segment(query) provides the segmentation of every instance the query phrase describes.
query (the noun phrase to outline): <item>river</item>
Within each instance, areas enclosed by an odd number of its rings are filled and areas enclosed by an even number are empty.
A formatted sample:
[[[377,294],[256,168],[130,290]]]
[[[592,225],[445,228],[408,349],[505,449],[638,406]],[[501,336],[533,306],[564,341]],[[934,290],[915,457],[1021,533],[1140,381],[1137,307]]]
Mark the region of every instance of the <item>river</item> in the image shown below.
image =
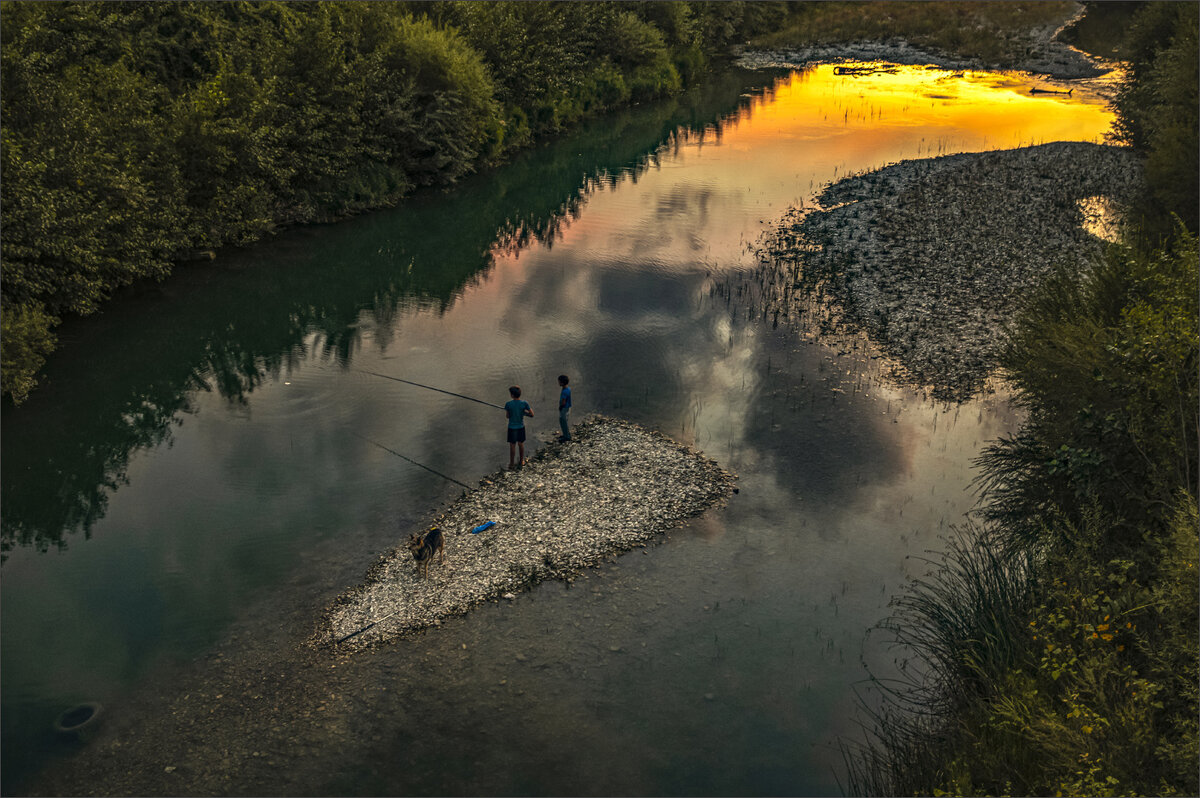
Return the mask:
[[[755,245],[789,207],[806,206],[828,181],[905,159],[1061,140],[1101,141],[1112,116],[1093,91],[1030,96],[1030,76],[910,68],[848,76],[821,65],[800,73],[728,73],[698,92],[597,120],[445,191],[419,193],[397,207],[331,225],[299,228],[205,264],[180,265],[170,281],[128,289],[97,316],[66,323],[40,388],[24,406],[3,412],[2,720],[4,794],[50,789],[216,794],[829,794],[839,791],[840,741],[861,739],[856,694],[871,702],[865,666],[884,671],[895,655],[871,631],[923,559],[974,504],[972,461],[986,442],[1014,429],[1018,418],[1002,384],[957,405],[890,381],[888,361],[860,331],[830,325],[821,307],[778,325],[742,300],[740,287],[757,266]],[[556,431],[557,374],[570,374],[576,419],[596,411],[653,427],[702,450],[739,475],[739,495],[651,548],[616,558],[570,584],[551,582],[417,636],[349,659],[304,648],[319,612],[378,558],[462,489],[411,460],[470,485],[507,463],[502,416],[481,404],[372,376],[370,370],[501,404],[516,383],[535,409],[531,438]],[[105,705],[101,736],[84,746],[55,739],[50,726],[60,711],[85,700]]]

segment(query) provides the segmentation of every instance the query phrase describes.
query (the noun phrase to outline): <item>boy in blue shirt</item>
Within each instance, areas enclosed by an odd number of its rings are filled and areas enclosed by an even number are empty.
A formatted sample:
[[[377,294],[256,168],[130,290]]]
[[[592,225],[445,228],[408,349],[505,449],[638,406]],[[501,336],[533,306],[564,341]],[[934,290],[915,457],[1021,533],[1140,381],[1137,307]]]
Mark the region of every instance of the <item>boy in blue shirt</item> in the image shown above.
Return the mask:
[[[568,422],[568,416],[572,405],[571,394],[571,389],[568,387],[569,377],[565,374],[558,376],[558,382],[562,389],[559,402],[559,417],[562,434],[558,442],[566,442],[571,440]]]
[[[505,410],[508,421],[507,439],[510,446],[510,458],[509,469],[525,465],[524,444],[526,433],[524,423],[524,416],[533,417],[534,414],[528,402],[520,399],[521,391],[520,387],[515,385],[509,388],[511,400],[505,404]],[[520,451],[520,458],[518,463],[515,459],[518,446]]]

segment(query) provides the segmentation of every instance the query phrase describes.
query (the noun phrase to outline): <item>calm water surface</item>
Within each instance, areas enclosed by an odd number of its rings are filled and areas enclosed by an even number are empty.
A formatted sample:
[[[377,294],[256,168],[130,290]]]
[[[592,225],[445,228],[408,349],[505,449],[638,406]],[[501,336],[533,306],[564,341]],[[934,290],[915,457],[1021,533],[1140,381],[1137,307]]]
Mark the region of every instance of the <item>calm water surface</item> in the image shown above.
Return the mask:
[[[601,120],[446,192],[421,194],[397,208],[330,226],[301,229],[129,293],[96,317],[67,324],[41,390],[23,407],[3,413],[3,786],[8,795],[30,787],[44,770],[77,766],[87,754],[54,741],[49,726],[60,710],[86,699],[104,702],[112,725],[130,740],[176,695],[209,684],[215,660],[249,662],[288,685],[282,735],[300,742],[272,747],[234,722],[198,725],[195,746],[244,752],[262,746],[263,757],[228,760],[229,791],[294,794],[826,794],[837,791],[838,737],[856,738],[855,689],[894,656],[867,634],[928,549],[973,505],[971,462],[984,444],[1017,423],[1002,390],[952,407],[888,381],[888,364],[856,330],[822,329],[822,307],[777,326],[759,317],[740,291],[755,267],[754,242],[791,206],[807,205],[825,182],[903,159],[1059,140],[1101,140],[1112,117],[1091,93],[1031,97],[1023,76],[912,69],[849,78],[820,67],[784,76],[732,74],[695,95]],[[469,485],[507,462],[501,414],[481,405],[368,375],[366,369],[501,403],[516,382],[535,408],[532,437],[555,430],[556,375],[570,373],[577,418],[598,411],[651,426],[703,450],[740,475],[740,494],[658,546],[618,558],[570,586],[552,582],[413,639],[329,668],[297,648],[325,604],[461,488],[370,443],[374,441]],[[164,769],[149,746],[146,767]]]

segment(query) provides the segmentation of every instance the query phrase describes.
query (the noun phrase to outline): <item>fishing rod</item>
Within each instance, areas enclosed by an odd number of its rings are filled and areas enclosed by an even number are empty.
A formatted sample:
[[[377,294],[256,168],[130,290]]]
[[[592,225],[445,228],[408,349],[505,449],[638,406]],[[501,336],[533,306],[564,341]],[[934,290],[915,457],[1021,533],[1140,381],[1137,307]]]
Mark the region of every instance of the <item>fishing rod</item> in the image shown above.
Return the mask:
[[[379,618],[365,626],[339,639],[335,643],[335,645],[340,644],[370,629],[379,623],[397,614],[397,610],[385,616]]]
[[[386,451],[403,459],[449,481],[453,482],[471,491],[471,486],[431,468],[425,465],[387,447],[371,439],[357,433],[352,432],[351,434]]]
[[[426,385],[400,378],[362,369],[353,369],[356,371],[391,380],[447,394],[479,403],[501,410],[505,409],[504,407],[493,403],[460,394],[431,386]]]

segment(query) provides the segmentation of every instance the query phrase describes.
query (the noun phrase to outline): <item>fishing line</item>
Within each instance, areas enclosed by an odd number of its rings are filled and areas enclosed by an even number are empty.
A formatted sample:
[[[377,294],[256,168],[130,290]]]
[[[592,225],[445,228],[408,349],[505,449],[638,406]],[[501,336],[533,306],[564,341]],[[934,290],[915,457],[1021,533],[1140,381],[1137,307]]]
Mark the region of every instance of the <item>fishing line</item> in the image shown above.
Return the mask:
[[[498,409],[504,410],[504,407],[496,404],[457,393],[411,381],[362,369],[352,369],[356,371],[391,380],[447,394],[479,403]]]
[[[387,447],[371,439],[357,433],[351,432],[352,435],[387,451],[442,478],[455,483],[471,491],[471,486],[431,468]]]

